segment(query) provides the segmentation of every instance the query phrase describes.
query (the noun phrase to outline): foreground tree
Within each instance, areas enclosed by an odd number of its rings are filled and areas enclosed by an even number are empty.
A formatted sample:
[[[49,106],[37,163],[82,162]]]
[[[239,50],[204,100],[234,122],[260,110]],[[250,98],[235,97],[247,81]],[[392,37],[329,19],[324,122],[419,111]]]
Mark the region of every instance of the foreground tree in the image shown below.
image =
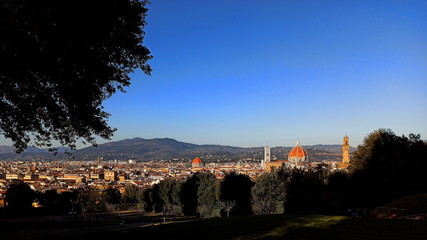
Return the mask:
[[[229,218],[230,214],[230,213],[236,205],[236,201],[234,200],[227,200],[225,201],[221,201],[220,203],[221,207],[225,210],[227,214],[227,218]]]
[[[184,185],[183,183],[182,193],[183,213],[188,216],[193,216],[197,214],[197,202],[198,198],[197,196],[199,180],[199,177],[198,177],[200,173],[195,173],[185,181]]]
[[[32,204],[34,200],[35,196],[35,192],[31,189],[29,185],[23,182],[19,181],[19,182],[12,183],[8,188],[6,192],[6,201],[8,205],[8,207],[19,211],[24,211],[32,207]]]
[[[102,197],[101,193],[96,190],[92,188],[87,188],[85,189],[79,189],[77,197],[77,203],[80,205],[82,212],[89,213],[96,213],[106,211],[106,207],[104,199]]]
[[[228,215],[232,209],[233,215],[248,215],[252,214],[251,195],[251,189],[254,184],[251,180],[249,176],[244,174],[238,174],[232,171],[232,173],[225,175],[223,179],[220,184],[220,200],[225,203],[226,207],[224,208]],[[228,207],[233,205],[231,208]],[[234,204],[230,204],[234,202]]]
[[[252,189],[252,198],[253,204],[255,208],[255,212],[262,215],[265,214],[274,214],[282,212],[280,208],[283,207],[284,202],[286,199],[286,186],[285,182],[281,179],[276,171],[272,171],[274,172],[265,173],[256,179],[254,187]]]
[[[129,184],[125,186],[125,190],[124,190],[122,198],[124,203],[137,203],[138,201],[139,189],[137,186],[130,184]]]
[[[56,190],[52,189],[51,190],[47,190],[43,193],[38,193],[36,197],[40,205],[46,209],[51,213],[56,213],[58,207],[59,197],[59,196]]]
[[[79,138],[95,146],[95,135],[109,140],[115,130],[107,124],[108,113],[103,111],[102,102],[118,90],[122,91],[130,82],[129,74],[139,68],[148,75],[151,70],[147,62],[151,58],[149,50],[142,45],[144,34],[143,28],[146,24],[147,0],[117,0],[105,2],[95,1],[42,1],[20,0],[12,1],[0,0],[0,133],[13,141],[18,153],[22,151],[30,144],[50,147],[53,140],[74,149]]]
[[[292,170],[287,182],[287,193],[285,207],[286,212],[301,213],[322,213],[326,210],[324,204],[324,172],[320,169],[313,169],[309,168],[304,170],[294,169]]]
[[[219,199],[219,182],[213,174],[209,172],[198,172],[189,177],[185,182],[182,187],[182,195],[183,211],[184,215],[196,215],[198,214],[202,217],[209,217],[218,216],[220,212]]]
[[[427,187],[425,184],[427,181],[426,173],[427,169],[427,145],[420,139],[420,135],[410,134],[409,138],[405,136],[397,136],[389,129],[379,129],[368,135],[354,153],[350,163],[351,181],[355,201],[367,206],[374,206],[387,203],[403,196],[427,191]]]
[[[168,178],[161,181],[160,182],[158,186],[159,197],[161,201],[162,208],[162,212],[166,215],[168,215],[181,214],[182,212],[181,196],[182,188],[183,184],[175,179]]]
[[[213,174],[209,172],[203,172],[199,174],[199,182],[197,194],[198,199],[197,200],[197,210],[200,216],[205,218],[208,217],[216,217],[220,216],[219,195],[219,182]]]
[[[106,188],[102,193],[102,197],[105,202],[109,204],[117,204],[121,203],[121,194],[119,190],[115,188]]]

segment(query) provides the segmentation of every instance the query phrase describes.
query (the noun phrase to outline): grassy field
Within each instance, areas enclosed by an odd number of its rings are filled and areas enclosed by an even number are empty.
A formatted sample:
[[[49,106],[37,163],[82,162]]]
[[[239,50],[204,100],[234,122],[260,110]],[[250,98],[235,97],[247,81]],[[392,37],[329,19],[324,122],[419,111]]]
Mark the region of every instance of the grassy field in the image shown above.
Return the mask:
[[[238,240],[249,239],[343,239],[383,240],[404,239],[416,240],[427,239],[427,221],[350,218],[342,216],[308,215],[298,215],[287,214],[283,215],[253,216],[197,220],[191,219],[185,222],[161,224],[148,224],[159,220],[145,218],[146,222],[136,222],[121,224],[104,225],[99,223],[71,222],[52,223],[44,222],[25,222],[9,223],[9,226],[2,224],[3,231],[0,231],[0,239],[6,239],[10,240],[17,239],[23,240],[38,239],[46,240],[51,239],[71,240],[98,239],[214,239],[234,239]]]
[[[308,215],[304,216],[287,214],[283,215],[256,216],[214,219],[160,225],[148,227],[137,227],[125,229],[117,229],[109,231],[96,232],[65,236],[61,239],[98,239],[102,238],[109,239],[237,239],[326,239],[356,239],[371,240],[408,239],[415,240],[427,239],[427,221],[394,220],[364,219],[360,218],[356,219],[340,216]]]

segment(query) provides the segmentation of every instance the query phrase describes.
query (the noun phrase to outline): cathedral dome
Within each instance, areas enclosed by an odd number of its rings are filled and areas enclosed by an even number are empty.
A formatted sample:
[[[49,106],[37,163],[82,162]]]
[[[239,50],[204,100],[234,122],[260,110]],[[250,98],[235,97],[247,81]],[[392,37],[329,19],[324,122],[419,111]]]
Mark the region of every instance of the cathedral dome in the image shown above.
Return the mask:
[[[291,161],[307,161],[308,157],[308,153],[307,152],[304,148],[300,146],[300,142],[298,140],[296,146],[292,148],[290,152],[288,154],[288,160]]]
[[[202,164],[202,160],[198,157],[197,157],[193,159],[192,164]]]

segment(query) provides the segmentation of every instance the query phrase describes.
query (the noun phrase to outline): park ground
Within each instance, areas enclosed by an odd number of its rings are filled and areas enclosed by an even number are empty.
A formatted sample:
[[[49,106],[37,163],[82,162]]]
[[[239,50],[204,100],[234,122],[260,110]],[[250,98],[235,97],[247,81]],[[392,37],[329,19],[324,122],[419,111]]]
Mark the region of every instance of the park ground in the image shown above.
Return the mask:
[[[238,239],[339,239],[356,239],[371,240],[407,239],[416,240],[427,239],[427,220],[393,220],[366,218],[352,218],[344,216],[284,214],[279,215],[252,216],[208,219],[184,219],[179,222],[167,221],[163,224],[159,218],[146,219],[142,222],[136,222],[107,225],[92,223],[53,223],[16,222],[13,228],[9,228],[0,235],[0,239],[77,239],[81,240],[88,239]],[[26,226],[21,230],[19,225]]]

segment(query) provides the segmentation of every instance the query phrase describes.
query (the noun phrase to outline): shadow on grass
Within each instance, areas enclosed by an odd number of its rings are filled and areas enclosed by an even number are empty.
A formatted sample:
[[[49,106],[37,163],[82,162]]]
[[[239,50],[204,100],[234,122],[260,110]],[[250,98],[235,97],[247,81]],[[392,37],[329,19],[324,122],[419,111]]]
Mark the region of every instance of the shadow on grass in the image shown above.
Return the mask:
[[[148,227],[136,224],[131,227],[104,229],[85,231],[60,236],[60,240],[73,239],[133,239],[237,239],[235,240],[252,239],[347,239],[353,240],[360,239],[366,240],[405,239],[417,240],[427,239],[427,221],[393,220],[367,219],[354,219],[342,216],[308,215],[300,215],[287,214],[283,215],[252,216],[198,220],[193,221],[189,218],[186,222],[163,224],[158,224]],[[44,236],[39,235],[37,239],[58,239],[58,236],[54,237]]]
[[[369,240],[409,239],[414,240],[423,239],[427,239],[427,221],[405,221],[370,219],[352,219],[347,217],[339,216],[310,215],[306,216],[296,215],[271,215],[265,216],[239,217],[227,219],[214,219],[182,223],[161,225],[156,227],[132,229],[124,233],[120,233],[120,236],[127,237],[134,237],[143,236],[147,239],[232,239],[240,240],[249,239],[347,239],[354,240],[358,239]]]

